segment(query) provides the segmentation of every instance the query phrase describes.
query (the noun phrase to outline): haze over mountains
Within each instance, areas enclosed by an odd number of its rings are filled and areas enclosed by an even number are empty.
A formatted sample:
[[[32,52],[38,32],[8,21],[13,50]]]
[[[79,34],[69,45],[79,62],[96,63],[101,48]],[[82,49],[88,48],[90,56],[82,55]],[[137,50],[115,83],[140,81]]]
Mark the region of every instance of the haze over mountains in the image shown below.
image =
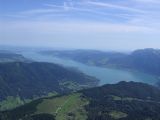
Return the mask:
[[[40,62],[24,57],[25,52],[14,53],[3,51],[0,54],[0,102],[0,119],[5,120],[54,120],[77,120],[75,119],[84,120],[124,120],[159,120],[160,118],[159,114],[160,108],[160,91],[158,85],[160,81],[158,78],[160,74],[159,66],[160,56],[160,50],[154,49],[145,49],[141,50],[137,50],[131,53],[110,52],[106,52],[91,50],[64,50],[36,51],[37,53],[47,57],[52,61],[51,57],[57,57],[65,60],[70,59],[87,65],[98,66],[104,68],[110,68],[144,72],[156,76],[159,81],[154,86],[143,83],[131,82],[120,82],[116,84],[109,84],[97,87],[100,80],[81,72],[76,68],[67,67],[62,65],[58,65],[52,62]]]
[[[0,51],[0,62],[13,62],[15,61],[28,62],[26,61],[30,62],[29,61],[28,59],[23,57],[22,55],[14,53],[12,53],[8,51]]]
[[[0,120],[160,120],[160,0],[0,0]]]
[[[48,51],[40,52],[43,54],[56,56],[64,58],[72,59],[86,64],[98,66],[105,67],[112,67],[121,68],[132,69],[149,73],[151,74],[160,75],[160,50],[158,49],[143,49],[139,50],[136,50],[128,54],[119,52],[105,52],[88,50],[64,51]]]

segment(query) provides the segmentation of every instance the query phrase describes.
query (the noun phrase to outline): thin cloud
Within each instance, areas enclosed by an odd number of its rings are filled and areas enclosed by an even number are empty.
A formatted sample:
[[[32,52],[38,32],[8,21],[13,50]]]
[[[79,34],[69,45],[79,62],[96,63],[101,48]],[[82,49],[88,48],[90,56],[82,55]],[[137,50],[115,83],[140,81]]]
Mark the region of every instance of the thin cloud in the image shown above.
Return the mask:
[[[45,6],[56,8],[60,8],[65,10],[66,11],[73,11],[86,12],[98,15],[103,15],[104,17],[107,16],[111,16],[125,18],[127,19],[131,17],[131,16],[135,16],[134,15],[124,14],[115,14],[104,12],[100,10],[94,10],[94,8],[89,8],[75,7],[71,6],[73,7],[67,6],[67,4],[63,5],[65,6],[60,6],[52,4],[45,4]]]
[[[7,15],[8,14],[2,16],[8,17],[19,18],[26,18],[28,16],[15,14],[13,15],[9,14]]]
[[[150,3],[155,4],[160,4],[160,1],[158,0],[132,0],[135,2],[145,3],[149,4],[147,3],[152,4]]]
[[[28,15],[42,14],[49,13],[57,12],[61,12],[63,10],[53,9],[33,9],[31,10],[30,10],[19,12],[19,14]]]
[[[131,4],[135,4],[133,5],[136,6],[136,4],[140,4],[135,2],[136,1],[142,2],[141,3],[142,6],[145,0],[131,0],[126,1],[126,5],[121,5],[124,3],[118,2],[111,2],[113,3],[105,2],[94,2],[90,0],[82,1],[81,2],[68,0],[68,1],[63,2],[62,1],[60,5],[55,4],[57,3],[51,4],[47,4],[43,3],[44,6],[40,6],[43,8],[37,8],[24,11],[20,11],[16,13],[7,15],[5,16],[9,17],[13,17],[18,18],[24,20],[23,18],[27,17],[28,19],[37,20],[57,21],[61,21],[65,20],[74,21],[74,20],[78,21],[86,21],[93,22],[98,21],[98,22],[102,21],[106,23],[107,25],[108,23],[129,24],[135,26],[140,26],[148,28],[154,23],[154,27],[156,28],[160,27],[157,25],[159,22],[159,18],[157,18],[159,14],[159,12],[155,14],[155,10],[148,12],[149,11],[146,7],[145,9],[138,6],[138,8],[142,8],[141,9],[133,8],[131,8]],[[151,2],[155,2],[158,0],[146,0],[148,3]],[[114,15],[112,12],[108,12],[113,9],[114,9]],[[80,17],[77,15],[81,15]],[[103,9],[106,8],[108,9]]]
[[[124,14],[116,14],[108,13],[98,10],[100,11],[97,11],[93,9],[84,8],[78,7],[71,7],[66,5],[68,4],[65,4],[61,6],[56,5],[52,4],[46,4],[44,5],[52,8],[35,9],[34,9],[23,11],[17,13],[6,15],[4,16],[9,17],[22,18],[34,16],[38,18],[42,18],[44,16],[50,16],[48,17],[54,16],[58,16],[60,15],[58,14],[62,14],[59,16],[62,16],[66,17],[67,16],[67,12],[73,12],[73,11],[84,13],[89,13],[96,16],[99,15],[103,16],[104,17],[106,16],[119,17],[127,19],[132,15]],[[108,17],[107,19],[109,19]]]
[[[88,4],[102,7],[105,7],[117,9],[124,10],[132,12],[145,13],[145,11],[138,9],[133,8],[120,5],[110,4],[111,3],[97,2],[90,1],[86,3],[88,3]]]
[[[9,30],[13,30],[15,29],[21,31],[29,31],[43,33],[55,33],[59,32],[72,33],[102,33],[119,32],[117,33],[125,32],[129,33],[136,32],[141,32],[146,33],[155,31],[153,30],[155,29],[145,27],[137,26],[126,24],[111,24],[107,23],[91,22],[78,22],[80,21],[74,22],[67,22],[69,23],[61,22],[46,22],[40,21],[38,22],[5,22],[4,21],[3,26],[10,25],[5,28],[5,29]]]

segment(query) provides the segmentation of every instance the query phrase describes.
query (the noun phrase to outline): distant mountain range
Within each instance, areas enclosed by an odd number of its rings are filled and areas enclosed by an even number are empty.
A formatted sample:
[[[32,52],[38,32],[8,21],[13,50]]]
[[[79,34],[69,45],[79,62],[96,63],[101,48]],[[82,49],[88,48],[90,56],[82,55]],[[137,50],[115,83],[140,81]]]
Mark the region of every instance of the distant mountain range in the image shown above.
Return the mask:
[[[90,50],[81,50],[63,51],[44,51],[40,53],[46,55],[51,55],[59,57],[61,57],[74,60],[79,62],[91,65],[99,66],[104,67],[114,67],[119,68],[132,69],[144,72],[151,74],[160,76],[160,50],[158,49],[140,49],[142,50],[138,50],[131,52],[133,53],[128,54],[116,52],[105,52]]]
[[[4,51],[0,50],[0,62],[17,62],[15,61],[23,62],[27,62],[30,61],[22,56],[22,55],[14,53],[8,51]]]
[[[160,89],[150,85],[142,83],[130,82],[125,82],[123,81],[116,84],[109,84],[99,87],[97,87],[99,80],[93,77],[86,75],[74,68],[70,68],[51,63],[40,62],[36,62],[29,60],[18,54],[2,51],[0,54],[0,120],[160,120]],[[50,55],[74,60],[85,64],[103,67],[112,67],[126,69],[130,69],[144,72],[155,75],[160,76],[160,50],[150,49],[146,49],[142,50],[137,50],[129,54],[114,52],[106,52],[85,50],[65,51],[45,51],[40,53],[44,55]]]
[[[9,111],[4,111],[0,113],[0,119],[3,120],[60,120],[160,120],[160,89],[154,87],[146,84],[133,82],[121,82],[117,84],[111,84],[105,85],[101,87],[93,88],[65,95],[46,98],[39,99],[25,105]]]

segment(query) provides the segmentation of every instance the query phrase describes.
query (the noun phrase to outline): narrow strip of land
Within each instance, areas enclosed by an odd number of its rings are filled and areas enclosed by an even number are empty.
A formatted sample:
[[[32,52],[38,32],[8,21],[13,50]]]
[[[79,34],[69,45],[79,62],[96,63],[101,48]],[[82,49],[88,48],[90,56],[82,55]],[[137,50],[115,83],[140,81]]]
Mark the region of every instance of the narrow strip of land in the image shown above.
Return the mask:
[[[58,114],[61,109],[62,109],[65,104],[67,104],[67,103],[71,98],[70,96],[65,102],[56,109],[55,114]]]

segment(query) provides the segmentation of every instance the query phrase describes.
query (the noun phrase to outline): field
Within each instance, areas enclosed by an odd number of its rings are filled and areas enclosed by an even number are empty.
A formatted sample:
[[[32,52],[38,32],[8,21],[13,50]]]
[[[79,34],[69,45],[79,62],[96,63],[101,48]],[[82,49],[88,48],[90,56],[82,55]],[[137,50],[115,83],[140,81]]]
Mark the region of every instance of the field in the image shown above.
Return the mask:
[[[87,113],[84,108],[84,106],[88,104],[88,101],[80,96],[82,95],[78,93],[74,94],[76,93],[73,94],[64,96],[51,99],[43,99],[43,101],[39,104],[37,106],[37,110],[35,114],[45,113],[54,115],[55,117],[56,115],[56,120],[66,120],[68,119],[73,120],[71,119],[78,120],[82,120],[86,119],[87,115],[86,115]]]
[[[24,101],[20,99],[21,98],[17,96],[17,97],[10,96],[8,97],[4,100],[0,102],[0,110],[3,110],[12,109],[16,107],[24,104]]]

